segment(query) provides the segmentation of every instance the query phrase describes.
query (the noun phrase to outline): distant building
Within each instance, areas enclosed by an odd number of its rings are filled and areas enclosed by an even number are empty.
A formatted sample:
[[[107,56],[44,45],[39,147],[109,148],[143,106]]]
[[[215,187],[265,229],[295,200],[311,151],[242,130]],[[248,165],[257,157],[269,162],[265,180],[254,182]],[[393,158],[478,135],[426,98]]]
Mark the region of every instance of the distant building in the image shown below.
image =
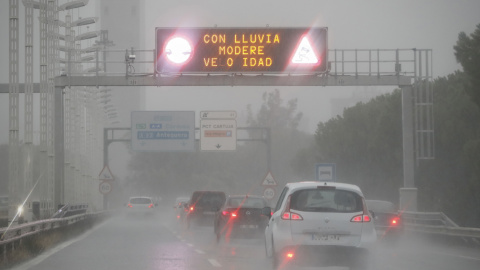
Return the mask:
[[[132,46],[136,50],[154,49],[145,47],[145,33],[144,26],[145,0],[96,0],[96,13],[99,18],[101,30],[108,30],[108,39],[112,41],[116,45],[108,49],[112,50],[131,50]],[[131,111],[145,110],[145,87],[110,87],[112,96],[111,103],[117,110],[119,123],[114,126],[119,127],[128,127],[131,125],[130,118]],[[124,61],[125,53],[120,52],[116,53],[109,53],[107,56],[107,61]],[[124,74],[126,71],[126,66],[121,64],[109,69],[107,66],[107,73],[116,72]],[[143,72],[142,65],[133,63],[136,72]],[[138,58],[142,57],[139,54]]]

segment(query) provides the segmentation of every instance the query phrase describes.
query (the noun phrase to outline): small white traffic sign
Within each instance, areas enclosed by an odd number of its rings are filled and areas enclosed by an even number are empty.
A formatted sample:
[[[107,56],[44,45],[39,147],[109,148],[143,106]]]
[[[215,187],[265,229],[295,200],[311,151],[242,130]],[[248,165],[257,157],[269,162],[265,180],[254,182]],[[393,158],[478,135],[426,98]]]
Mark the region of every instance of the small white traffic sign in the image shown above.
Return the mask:
[[[113,174],[111,172],[108,166],[109,165],[105,165],[101,172],[100,172],[99,176],[99,180],[105,181],[110,180],[114,180]]]
[[[99,189],[100,193],[105,194],[109,194],[107,193],[111,192],[112,188],[113,188],[111,183],[106,181],[104,181],[99,184]]]
[[[200,118],[203,119],[236,119],[236,111],[201,111],[200,114]]]
[[[200,143],[202,151],[232,151],[236,150],[237,141],[236,136],[236,120],[228,119],[202,119],[200,125]]]
[[[277,184],[273,176],[270,171],[269,171],[265,177],[262,183],[262,186],[276,186]]]
[[[269,187],[267,187],[264,191],[264,192],[263,196],[267,199],[270,200],[274,198],[275,194],[275,190],[273,188]]]
[[[334,163],[325,163],[323,164],[316,164],[316,179],[319,181],[336,181],[336,167]]]

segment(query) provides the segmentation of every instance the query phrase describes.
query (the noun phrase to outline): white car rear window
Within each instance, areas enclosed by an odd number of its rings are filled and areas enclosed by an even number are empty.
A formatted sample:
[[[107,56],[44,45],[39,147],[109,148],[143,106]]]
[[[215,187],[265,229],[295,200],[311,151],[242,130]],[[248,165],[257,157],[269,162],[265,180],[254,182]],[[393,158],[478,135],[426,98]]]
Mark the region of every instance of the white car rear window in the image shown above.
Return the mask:
[[[313,189],[305,189],[294,192],[291,196],[290,207],[292,209],[308,212],[333,212],[346,213],[363,211],[363,202],[361,196],[360,196],[354,192],[343,190],[328,188],[330,189],[320,189],[317,188]]]

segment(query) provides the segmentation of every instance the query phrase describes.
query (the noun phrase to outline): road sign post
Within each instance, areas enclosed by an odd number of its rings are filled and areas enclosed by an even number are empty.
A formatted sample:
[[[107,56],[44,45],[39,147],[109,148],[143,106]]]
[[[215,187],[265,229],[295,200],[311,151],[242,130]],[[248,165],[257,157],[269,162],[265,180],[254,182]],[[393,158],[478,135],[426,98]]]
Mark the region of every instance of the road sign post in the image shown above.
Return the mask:
[[[316,164],[316,180],[321,181],[333,182],[336,181],[336,167],[334,163],[324,163],[320,164]]]
[[[236,128],[236,112],[232,111],[201,111],[200,136],[200,149],[203,151],[235,151],[237,143]]]
[[[111,192],[113,188],[112,184],[108,181],[102,181],[99,185],[99,190],[101,194],[105,195]]]
[[[263,196],[268,200],[272,200],[275,196],[275,192],[274,188],[270,187],[268,187],[264,189],[264,193]]]
[[[147,152],[157,152],[161,151],[170,152],[191,152],[195,151],[194,143],[195,139],[195,112],[191,111],[137,111],[131,113],[132,129],[131,127],[132,137],[132,148],[134,151]]]
[[[106,181],[113,181],[114,179],[114,177],[111,171],[108,166],[109,165],[105,165],[101,172],[99,174],[99,180]]]
[[[236,72],[243,73],[247,72],[266,73],[270,72],[307,73],[325,73],[328,67],[327,52],[327,27],[297,28],[292,27],[286,28],[215,28],[156,28],[156,59],[155,72],[160,73],[195,73]]]

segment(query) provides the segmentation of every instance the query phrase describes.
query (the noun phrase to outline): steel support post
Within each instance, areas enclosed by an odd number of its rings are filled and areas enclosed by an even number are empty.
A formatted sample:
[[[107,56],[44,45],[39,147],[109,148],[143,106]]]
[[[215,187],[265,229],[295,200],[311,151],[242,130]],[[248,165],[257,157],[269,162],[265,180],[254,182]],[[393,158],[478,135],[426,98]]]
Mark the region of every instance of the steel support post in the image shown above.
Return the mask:
[[[65,154],[64,147],[65,149],[64,124],[64,100],[63,93],[64,89],[61,87],[55,87],[55,108],[54,110],[56,123],[55,121],[54,142],[55,156],[55,172],[54,177],[55,181],[54,186],[54,190],[55,206],[57,207],[65,203],[64,196],[64,170]]]
[[[402,115],[403,159],[403,167],[404,187],[400,189],[400,209],[404,211],[417,211],[417,189],[415,188],[414,175],[415,164],[414,151],[414,140],[413,107],[413,90],[412,86],[405,86],[401,88],[402,98]]]

